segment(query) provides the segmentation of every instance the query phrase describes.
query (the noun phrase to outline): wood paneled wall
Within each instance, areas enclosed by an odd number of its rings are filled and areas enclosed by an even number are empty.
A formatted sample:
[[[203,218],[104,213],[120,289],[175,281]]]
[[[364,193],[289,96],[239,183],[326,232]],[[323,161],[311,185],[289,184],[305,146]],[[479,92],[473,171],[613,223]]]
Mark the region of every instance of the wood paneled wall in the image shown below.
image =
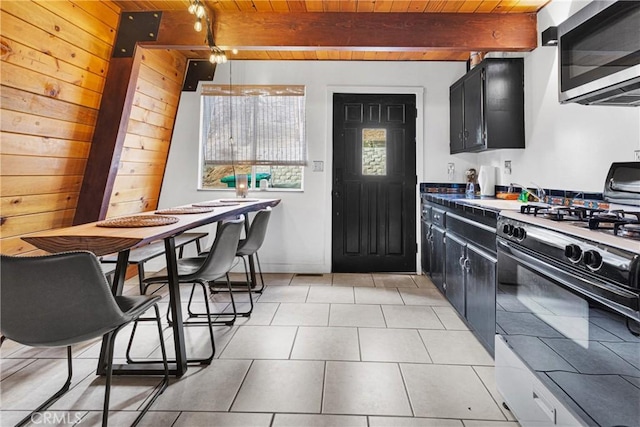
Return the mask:
[[[110,2],[72,1],[1,1],[0,6],[0,41],[2,50],[0,84],[1,103],[0,182],[0,214],[2,218],[0,229],[0,250],[6,254],[27,253],[35,249],[19,239],[19,235],[42,230],[70,225],[73,218],[115,36],[119,17],[119,7]]]
[[[45,1],[3,0],[0,4],[0,44],[1,48],[0,101],[0,252],[7,254],[39,254],[38,250],[21,240],[19,236],[38,231],[72,225],[115,39],[121,9],[110,1],[83,1],[75,0]],[[156,208],[179,98],[186,60],[178,51],[140,49],[142,66],[124,148],[108,214],[110,216],[139,212]]]
[[[106,216],[112,217],[156,209],[163,177],[186,66],[186,59],[180,52],[156,49],[143,49],[138,47],[136,55],[140,57],[141,65],[136,86],[136,90],[118,171]]]

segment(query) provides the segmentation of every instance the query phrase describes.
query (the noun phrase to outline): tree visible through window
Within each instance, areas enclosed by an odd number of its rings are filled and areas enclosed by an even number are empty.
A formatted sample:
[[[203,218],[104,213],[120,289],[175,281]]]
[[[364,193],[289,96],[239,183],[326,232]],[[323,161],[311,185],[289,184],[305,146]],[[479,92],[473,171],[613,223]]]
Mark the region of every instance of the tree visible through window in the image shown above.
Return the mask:
[[[203,88],[201,134],[202,164],[201,188],[229,188],[235,186],[234,173],[249,173],[251,177],[250,187],[258,187],[261,181],[266,179],[271,188],[302,188],[302,166],[306,164],[305,113],[304,86],[251,86],[205,85]]]

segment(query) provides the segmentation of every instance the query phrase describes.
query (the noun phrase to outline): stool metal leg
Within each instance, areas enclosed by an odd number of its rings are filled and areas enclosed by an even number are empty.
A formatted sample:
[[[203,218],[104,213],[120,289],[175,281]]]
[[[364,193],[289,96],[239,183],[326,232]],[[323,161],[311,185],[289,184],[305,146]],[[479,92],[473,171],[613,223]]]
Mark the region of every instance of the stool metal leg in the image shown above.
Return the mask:
[[[157,397],[165,391],[169,383],[169,370],[166,351],[162,329],[160,312],[157,304],[154,304],[154,308],[156,316],[156,320],[160,343],[161,350],[164,369],[164,375],[163,380],[158,389],[151,397],[132,425],[132,427],[137,426],[152,404],[156,401]]]

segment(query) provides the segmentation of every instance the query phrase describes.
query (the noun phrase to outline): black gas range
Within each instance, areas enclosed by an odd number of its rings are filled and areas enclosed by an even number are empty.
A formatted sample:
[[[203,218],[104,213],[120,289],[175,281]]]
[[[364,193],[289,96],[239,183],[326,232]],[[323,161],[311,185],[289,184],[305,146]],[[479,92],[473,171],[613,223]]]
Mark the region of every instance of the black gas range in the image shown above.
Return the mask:
[[[612,164],[605,185],[603,203],[595,207],[576,205],[567,206],[538,203],[523,205],[519,212],[502,212],[498,222],[498,237],[531,253],[535,256],[548,260],[561,268],[566,268],[590,280],[603,281],[606,289],[615,286],[636,292],[640,289],[640,162]],[[637,315],[638,307],[634,306]]]
[[[499,389],[522,424],[553,425],[640,426],[640,285],[640,237],[636,232],[640,225],[640,162],[613,164],[605,182],[603,203],[596,207],[547,205],[540,203],[525,204],[520,211],[502,211],[499,216],[497,233],[498,263],[496,373]],[[532,374],[533,400],[525,391],[522,380]]]
[[[623,208],[617,206],[613,209],[534,205],[523,205],[520,212],[503,212],[498,221],[498,236],[533,252],[542,257],[576,270],[582,274],[608,281],[629,289],[640,289],[640,232],[640,207],[631,206]]]

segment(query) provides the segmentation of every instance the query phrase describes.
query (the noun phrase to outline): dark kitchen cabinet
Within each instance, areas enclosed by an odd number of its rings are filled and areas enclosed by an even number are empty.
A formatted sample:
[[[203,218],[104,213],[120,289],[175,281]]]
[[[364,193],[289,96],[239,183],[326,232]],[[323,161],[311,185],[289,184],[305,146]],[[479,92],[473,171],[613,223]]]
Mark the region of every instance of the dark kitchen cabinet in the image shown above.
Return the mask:
[[[496,237],[496,216],[470,214],[463,211],[447,212],[447,219],[445,239],[446,254],[445,267],[445,295],[458,312],[465,318],[470,328],[489,352],[493,355],[496,326],[496,298],[497,276]]]
[[[422,204],[422,265],[423,273],[429,276],[438,289],[444,294],[444,270],[445,248],[444,244],[445,226],[445,211],[424,200],[423,199]]]
[[[497,261],[494,256],[473,245],[468,244],[466,250],[467,267],[466,272],[466,317],[468,322],[481,342],[490,350],[491,354],[494,354],[496,327],[496,289]]]
[[[445,246],[446,250],[445,265],[445,294],[447,298],[457,311],[464,317],[466,312],[465,305],[466,296],[465,287],[465,267],[466,251],[466,243],[450,234],[448,232],[445,237]]]
[[[522,58],[487,58],[450,87],[450,153],[483,151],[488,149],[511,148],[524,148],[524,65]]]
[[[421,261],[422,273],[429,276],[430,268],[431,244],[432,208],[424,199],[421,202]]]
[[[421,266],[423,274],[428,275],[430,270],[430,243],[429,243],[431,236],[431,225],[422,220],[421,225]]]
[[[459,81],[450,87],[450,152],[455,153],[464,151],[465,147],[464,143],[465,139],[464,110],[464,81]]]
[[[436,207],[431,207],[429,216],[430,224],[427,245],[428,257],[430,277],[432,281],[440,291],[444,293],[445,255],[445,246],[444,242],[446,213],[445,211]]]
[[[432,224],[431,231],[431,254],[430,258],[431,276],[431,280],[440,291],[444,294],[445,292],[444,284],[445,262],[444,264],[445,256],[445,242],[444,244],[445,233],[444,229],[438,227]]]
[[[497,214],[492,210],[468,209],[463,202],[462,207],[449,203],[445,197],[445,204],[431,201],[423,197],[422,215],[423,233],[423,270],[466,322],[470,329],[492,356],[495,349],[496,315],[497,260],[496,232]]]
[[[445,273],[445,294],[447,298],[460,314],[465,317],[470,327],[486,348],[493,354],[496,329],[496,283],[497,261],[495,257],[485,251],[448,232],[445,239],[446,254]]]

